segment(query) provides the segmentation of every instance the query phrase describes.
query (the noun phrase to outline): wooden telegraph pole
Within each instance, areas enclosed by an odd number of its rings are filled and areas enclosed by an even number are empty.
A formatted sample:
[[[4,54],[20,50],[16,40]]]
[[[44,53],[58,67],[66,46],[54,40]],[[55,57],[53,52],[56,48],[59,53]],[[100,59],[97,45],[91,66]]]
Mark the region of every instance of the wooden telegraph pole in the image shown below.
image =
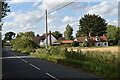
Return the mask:
[[[46,23],[46,50],[48,47],[48,36],[47,38],[48,30],[47,19],[47,8],[45,12],[46,16],[46,21],[45,19]]]

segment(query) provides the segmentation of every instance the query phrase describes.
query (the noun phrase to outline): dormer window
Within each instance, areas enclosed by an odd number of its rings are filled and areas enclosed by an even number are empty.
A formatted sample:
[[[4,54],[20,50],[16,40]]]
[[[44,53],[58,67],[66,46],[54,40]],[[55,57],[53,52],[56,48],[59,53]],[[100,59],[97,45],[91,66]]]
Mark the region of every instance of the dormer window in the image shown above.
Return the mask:
[[[85,41],[89,41],[90,38],[89,37],[85,39]]]
[[[95,38],[96,41],[100,41],[100,38],[98,37]]]

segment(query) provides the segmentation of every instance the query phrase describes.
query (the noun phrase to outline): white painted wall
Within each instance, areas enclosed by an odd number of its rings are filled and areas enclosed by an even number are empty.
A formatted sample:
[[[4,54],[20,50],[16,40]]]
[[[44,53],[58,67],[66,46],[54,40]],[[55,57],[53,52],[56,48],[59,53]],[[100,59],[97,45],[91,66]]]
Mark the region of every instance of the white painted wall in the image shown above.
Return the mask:
[[[95,42],[95,46],[108,46],[108,42]]]
[[[52,35],[51,36],[51,43],[55,42],[56,41],[58,40]],[[46,44],[46,39],[42,42],[40,42],[40,46],[45,46]],[[47,39],[48,37],[48,46],[50,43],[50,35],[48,35]]]

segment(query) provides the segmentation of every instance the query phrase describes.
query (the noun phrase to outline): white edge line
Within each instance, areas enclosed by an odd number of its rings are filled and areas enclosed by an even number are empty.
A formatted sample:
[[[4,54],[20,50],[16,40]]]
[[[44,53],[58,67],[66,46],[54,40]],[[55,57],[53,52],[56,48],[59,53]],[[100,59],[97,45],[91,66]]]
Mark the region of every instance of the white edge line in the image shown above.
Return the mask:
[[[48,73],[45,73],[52,78],[53,78],[57,80],[59,79],[56,79],[57,78]]]

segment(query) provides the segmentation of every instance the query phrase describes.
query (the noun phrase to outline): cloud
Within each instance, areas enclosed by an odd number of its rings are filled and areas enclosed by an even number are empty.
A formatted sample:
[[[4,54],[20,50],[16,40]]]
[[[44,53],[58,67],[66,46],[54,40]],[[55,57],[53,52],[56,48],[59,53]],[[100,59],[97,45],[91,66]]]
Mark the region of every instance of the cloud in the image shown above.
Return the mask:
[[[10,4],[16,4],[26,2],[42,2],[44,0],[10,0]]]
[[[108,24],[109,25],[114,25],[118,26],[118,20],[113,20],[109,19],[106,21]]]
[[[7,19],[12,19],[12,20],[8,22],[9,21],[4,22],[3,27],[4,32],[6,32],[12,30],[13,30],[17,33],[21,31],[22,32],[24,32],[32,30],[36,32],[39,28],[37,24],[41,19],[42,14],[38,13],[40,12],[36,10],[34,11],[32,11],[24,13],[19,11],[17,12],[13,12],[9,14],[6,18]]]
[[[76,18],[68,16],[65,16],[62,21],[63,22],[69,22],[67,23],[72,22],[76,21]]]
[[[118,14],[118,2],[101,2],[100,4],[96,5],[89,9],[88,13],[93,14],[97,14],[103,16],[117,16]]]
[[[42,16],[42,13],[41,15],[39,11],[33,11],[25,13],[19,11],[17,12],[13,12],[6,17],[7,18],[12,18],[14,23],[20,24],[24,24],[22,25],[29,23],[34,23],[39,22],[39,21]]]

